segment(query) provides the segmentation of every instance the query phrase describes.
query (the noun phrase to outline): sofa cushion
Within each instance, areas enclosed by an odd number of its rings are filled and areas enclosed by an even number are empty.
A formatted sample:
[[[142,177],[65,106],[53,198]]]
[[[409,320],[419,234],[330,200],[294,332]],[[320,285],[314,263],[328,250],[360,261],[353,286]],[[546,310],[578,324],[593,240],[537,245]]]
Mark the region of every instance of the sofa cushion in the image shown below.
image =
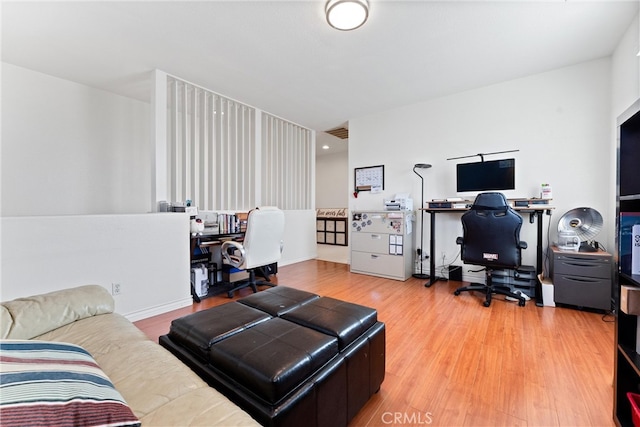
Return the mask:
[[[3,426],[45,425],[49,426],[66,425],[97,426],[139,426],[140,423],[110,380],[87,351],[81,347],[72,344],[42,341],[24,341],[10,340],[0,342],[0,418]]]
[[[35,296],[20,298],[2,303],[1,318],[3,325],[0,329],[1,334],[0,339],[30,339],[78,320],[97,315],[114,312],[114,299],[105,288],[97,285],[86,285],[80,287],[72,288]]]

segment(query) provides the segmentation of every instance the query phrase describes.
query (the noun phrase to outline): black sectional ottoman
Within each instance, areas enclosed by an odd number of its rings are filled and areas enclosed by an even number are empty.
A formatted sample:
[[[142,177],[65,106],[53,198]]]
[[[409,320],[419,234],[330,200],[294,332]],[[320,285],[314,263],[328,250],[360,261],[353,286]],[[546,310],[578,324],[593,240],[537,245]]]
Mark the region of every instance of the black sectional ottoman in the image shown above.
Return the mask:
[[[282,286],[278,286],[229,303],[173,320],[168,334],[160,337],[160,344],[172,352],[210,384],[235,402],[264,426],[346,426],[373,394],[379,390],[385,371],[385,328],[374,309]]]

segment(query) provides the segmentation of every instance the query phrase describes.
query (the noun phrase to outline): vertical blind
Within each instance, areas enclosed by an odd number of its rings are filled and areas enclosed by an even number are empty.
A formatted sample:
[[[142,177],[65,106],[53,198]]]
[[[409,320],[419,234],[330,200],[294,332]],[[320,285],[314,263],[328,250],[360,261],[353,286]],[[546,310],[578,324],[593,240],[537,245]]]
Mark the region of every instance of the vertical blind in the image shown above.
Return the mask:
[[[312,132],[309,130],[266,113],[262,113],[262,141],[261,150],[262,154],[261,165],[262,174],[261,185],[261,193],[264,204],[269,205],[281,206],[285,209],[311,209],[313,205],[312,200],[313,193],[312,188],[313,163],[315,148]]]
[[[173,203],[191,200],[202,210],[239,210],[246,211],[258,205],[273,205],[285,209],[312,209],[312,180],[315,143],[310,130],[266,113],[261,113],[261,134],[256,136],[256,109],[169,75],[167,82],[167,162],[168,196]]]

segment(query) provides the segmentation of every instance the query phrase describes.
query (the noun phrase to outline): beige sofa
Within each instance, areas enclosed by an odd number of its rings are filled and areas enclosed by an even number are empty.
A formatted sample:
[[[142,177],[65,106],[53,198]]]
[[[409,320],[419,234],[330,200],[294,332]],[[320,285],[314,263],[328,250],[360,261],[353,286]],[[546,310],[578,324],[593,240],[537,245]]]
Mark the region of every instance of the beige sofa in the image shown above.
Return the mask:
[[[185,426],[189,425],[224,426],[259,425],[249,415],[217,391],[210,387],[186,366],[166,350],[149,339],[127,319],[114,312],[114,300],[102,286],[89,285],[1,303],[0,312],[0,338],[7,340],[40,340],[70,343],[81,346],[91,354],[144,426]]]

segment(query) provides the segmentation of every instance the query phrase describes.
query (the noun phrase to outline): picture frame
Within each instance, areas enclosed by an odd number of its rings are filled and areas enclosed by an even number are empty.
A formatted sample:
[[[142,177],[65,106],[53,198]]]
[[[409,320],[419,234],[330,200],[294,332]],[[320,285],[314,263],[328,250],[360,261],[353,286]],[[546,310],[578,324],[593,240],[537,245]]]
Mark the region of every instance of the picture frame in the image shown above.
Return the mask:
[[[366,167],[354,168],[354,180],[355,192],[365,191],[378,192],[384,190],[384,165],[378,165]]]

